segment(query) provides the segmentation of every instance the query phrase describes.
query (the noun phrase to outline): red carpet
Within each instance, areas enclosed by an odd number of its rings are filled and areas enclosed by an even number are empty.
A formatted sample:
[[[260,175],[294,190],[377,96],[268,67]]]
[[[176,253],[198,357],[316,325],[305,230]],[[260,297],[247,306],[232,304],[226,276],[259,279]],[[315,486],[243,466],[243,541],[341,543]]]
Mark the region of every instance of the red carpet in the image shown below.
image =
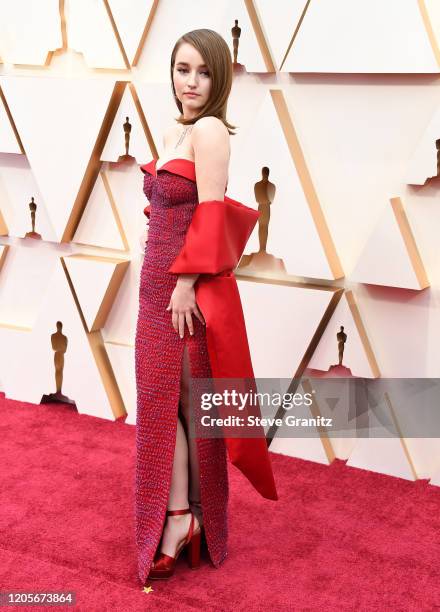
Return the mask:
[[[154,592],[144,594],[137,577],[133,516],[135,427],[78,414],[61,405],[41,406],[7,400],[0,393],[1,432],[0,590],[71,590],[76,592],[76,607],[44,607],[48,610],[114,611],[163,610],[255,611],[259,610],[332,611],[399,611],[432,610],[440,607],[440,489],[421,481],[415,483],[346,466],[342,460],[328,466],[271,454],[280,498],[277,502],[261,499],[232,465],[229,470],[231,485],[229,557],[218,571],[207,563],[206,552],[200,570],[189,571],[184,558],[179,559],[177,571],[172,580],[150,582]],[[37,610],[43,607],[25,606],[7,609]]]

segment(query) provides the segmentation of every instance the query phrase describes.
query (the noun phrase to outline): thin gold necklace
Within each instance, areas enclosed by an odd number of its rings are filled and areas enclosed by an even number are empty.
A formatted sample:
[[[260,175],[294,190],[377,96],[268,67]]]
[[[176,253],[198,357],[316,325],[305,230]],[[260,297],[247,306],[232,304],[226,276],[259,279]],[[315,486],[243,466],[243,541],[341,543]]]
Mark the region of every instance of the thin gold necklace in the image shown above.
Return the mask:
[[[176,145],[175,146],[175,150],[183,141],[183,140],[188,132],[190,133],[192,131],[193,125],[194,124],[189,124],[191,125],[186,126],[182,132],[178,141]]]

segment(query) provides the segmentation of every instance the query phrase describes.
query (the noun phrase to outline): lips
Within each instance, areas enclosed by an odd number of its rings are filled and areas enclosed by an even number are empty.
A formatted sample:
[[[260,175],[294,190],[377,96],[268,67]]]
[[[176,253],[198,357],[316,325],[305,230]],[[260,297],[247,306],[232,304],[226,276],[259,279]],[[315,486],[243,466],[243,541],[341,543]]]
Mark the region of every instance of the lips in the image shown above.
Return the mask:
[[[191,97],[195,97],[199,95],[194,93],[189,92],[185,92],[187,93],[183,94]]]

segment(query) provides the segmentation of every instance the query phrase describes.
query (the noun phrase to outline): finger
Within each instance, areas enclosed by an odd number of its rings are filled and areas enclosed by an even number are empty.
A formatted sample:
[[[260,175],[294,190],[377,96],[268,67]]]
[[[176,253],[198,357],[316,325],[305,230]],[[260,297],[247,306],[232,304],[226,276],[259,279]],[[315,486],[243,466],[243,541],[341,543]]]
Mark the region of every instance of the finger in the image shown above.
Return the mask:
[[[172,321],[173,327],[176,332],[178,332],[178,313],[173,311],[172,316]]]
[[[190,334],[193,335],[194,333],[192,316],[191,312],[187,312],[185,316],[186,322],[187,323]]]
[[[185,313],[179,313],[178,325],[179,329],[179,334],[182,339],[184,335],[185,316]]]
[[[206,324],[204,318],[199,309],[197,305],[196,305],[194,309],[194,313],[200,321],[204,324]]]

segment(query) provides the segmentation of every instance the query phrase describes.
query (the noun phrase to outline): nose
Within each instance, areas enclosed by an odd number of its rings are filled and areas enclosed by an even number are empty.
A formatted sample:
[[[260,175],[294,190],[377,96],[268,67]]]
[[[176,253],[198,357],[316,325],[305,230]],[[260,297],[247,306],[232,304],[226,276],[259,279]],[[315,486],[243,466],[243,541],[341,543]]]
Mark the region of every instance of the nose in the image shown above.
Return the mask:
[[[191,71],[188,76],[188,80],[187,82],[189,86],[194,87],[197,85],[197,73],[192,71]]]

